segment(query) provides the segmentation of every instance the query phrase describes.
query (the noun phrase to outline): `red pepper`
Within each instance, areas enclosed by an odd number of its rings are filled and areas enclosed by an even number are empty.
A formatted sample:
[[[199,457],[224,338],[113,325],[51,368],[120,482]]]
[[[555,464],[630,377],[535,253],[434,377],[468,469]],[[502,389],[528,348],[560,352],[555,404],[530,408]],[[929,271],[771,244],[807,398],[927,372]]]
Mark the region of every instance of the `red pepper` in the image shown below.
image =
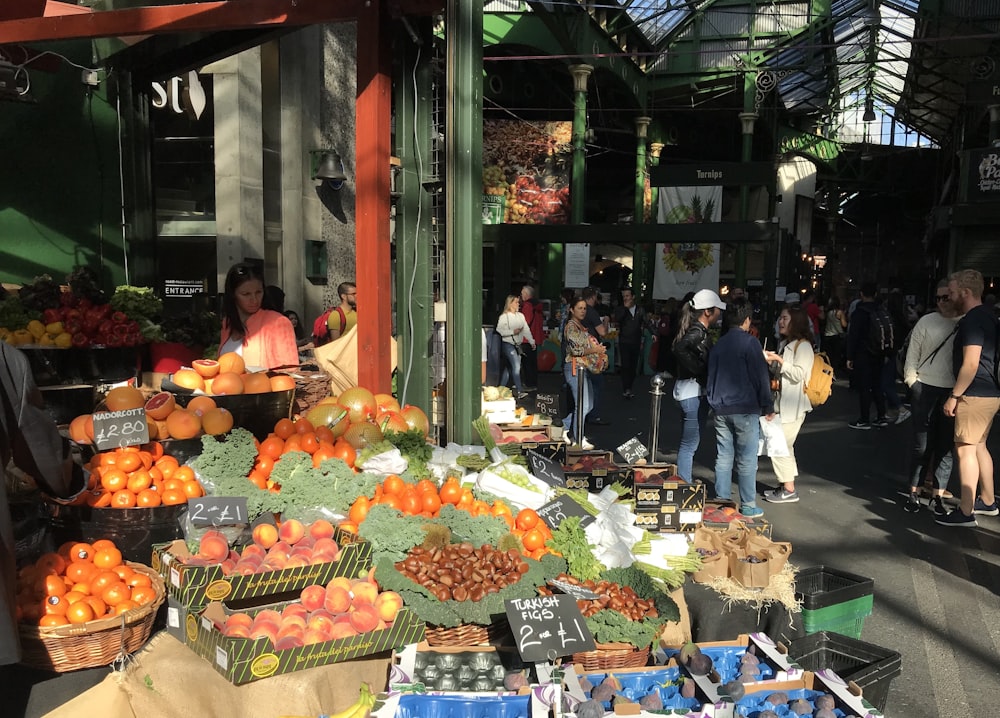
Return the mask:
[[[72,334],[72,346],[79,348],[85,348],[90,346],[91,341],[87,335],[79,331]]]
[[[117,323],[123,323],[129,321],[128,316],[124,313],[120,311],[116,311],[111,314],[110,318]],[[105,305],[108,306],[110,309],[110,305]]]
[[[58,309],[47,309],[43,311],[43,318],[46,325],[53,323],[62,321],[62,317]]]
[[[110,304],[103,304],[99,305],[94,305],[93,310],[98,312],[102,318],[109,318],[112,313],[112,309]]]
[[[78,317],[69,317],[64,322],[64,330],[72,335],[82,332],[83,327],[82,323]]]

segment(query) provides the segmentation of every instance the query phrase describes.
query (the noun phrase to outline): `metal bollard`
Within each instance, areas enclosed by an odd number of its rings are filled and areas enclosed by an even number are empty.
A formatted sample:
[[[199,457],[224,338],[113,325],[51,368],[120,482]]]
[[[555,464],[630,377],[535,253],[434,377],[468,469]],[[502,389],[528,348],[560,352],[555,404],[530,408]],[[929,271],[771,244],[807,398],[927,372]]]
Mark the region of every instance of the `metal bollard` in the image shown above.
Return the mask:
[[[650,442],[647,448],[649,455],[649,462],[656,463],[656,453],[658,449],[658,441],[659,425],[661,405],[661,399],[664,395],[663,388],[666,384],[666,380],[661,372],[654,375],[651,380],[652,389],[650,393],[652,395],[650,423]]]
[[[578,387],[576,407],[576,418],[574,422],[575,433],[576,433],[574,445],[582,450],[584,419],[585,421],[585,415],[583,411],[583,397],[585,389],[586,375],[587,371],[579,362],[577,365],[577,379]]]

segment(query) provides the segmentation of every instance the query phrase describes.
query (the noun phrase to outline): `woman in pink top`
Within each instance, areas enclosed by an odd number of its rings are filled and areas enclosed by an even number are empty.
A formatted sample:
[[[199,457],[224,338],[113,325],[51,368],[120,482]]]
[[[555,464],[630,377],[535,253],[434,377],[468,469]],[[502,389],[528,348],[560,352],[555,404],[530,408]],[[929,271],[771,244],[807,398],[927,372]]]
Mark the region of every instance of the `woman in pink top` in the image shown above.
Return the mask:
[[[264,280],[261,268],[253,264],[239,263],[230,268],[226,276],[223,299],[223,316],[219,355],[233,350],[241,355],[247,367],[271,368],[299,365],[299,360],[294,329],[289,319],[280,313],[264,307]]]

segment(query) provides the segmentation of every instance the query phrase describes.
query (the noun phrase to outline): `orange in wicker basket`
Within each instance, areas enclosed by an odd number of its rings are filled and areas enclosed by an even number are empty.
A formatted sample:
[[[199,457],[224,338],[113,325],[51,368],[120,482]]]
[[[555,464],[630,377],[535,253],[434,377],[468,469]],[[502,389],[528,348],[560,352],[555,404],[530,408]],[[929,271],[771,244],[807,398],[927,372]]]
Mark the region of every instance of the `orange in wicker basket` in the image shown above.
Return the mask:
[[[595,651],[576,653],[572,655],[572,661],[580,666],[587,672],[599,672],[613,669],[642,667],[648,664],[650,653],[649,647],[637,648],[631,644],[619,643],[603,644],[597,642]]]
[[[165,598],[165,585],[159,574],[149,567],[137,563],[125,562],[130,568],[149,577],[156,592],[155,600],[117,616],[107,617],[81,624],[45,627],[19,624],[19,633],[23,656],[22,664],[35,668],[59,672],[109,665],[121,655],[131,653],[142,647],[150,637],[156,613]]]

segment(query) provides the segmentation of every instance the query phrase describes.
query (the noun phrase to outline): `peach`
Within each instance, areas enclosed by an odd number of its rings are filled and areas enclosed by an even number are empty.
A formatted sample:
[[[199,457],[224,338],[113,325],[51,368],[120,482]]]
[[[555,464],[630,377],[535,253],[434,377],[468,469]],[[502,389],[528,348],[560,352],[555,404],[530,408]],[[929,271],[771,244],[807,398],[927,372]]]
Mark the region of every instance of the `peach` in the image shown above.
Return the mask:
[[[351,580],[343,576],[337,576],[330,580],[326,586],[328,591],[333,587],[339,587],[344,589],[345,591],[350,592],[352,585]]]
[[[304,548],[312,549],[315,545],[316,539],[307,533],[299,541],[295,543],[295,548],[303,547]]]
[[[319,519],[310,524],[309,529],[309,534],[316,539],[326,538],[331,539],[334,535],[335,529],[331,522],[323,519]]]
[[[307,558],[310,558],[314,552],[312,548],[307,546],[303,546],[301,543],[295,546],[290,553],[288,557],[297,556],[303,556]]]
[[[228,576],[233,573],[236,563],[237,562],[231,559],[227,559],[220,564],[220,568],[223,574]]]
[[[328,635],[334,624],[333,615],[322,608],[311,613],[306,624],[306,630],[316,630]]]
[[[335,614],[345,612],[351,607],[352,603],[351,594],[341,586],[333,586],[325,589],[325,595],[324,608],[328,611]]]
[[[350,625],[359,633],[366,633],[376,629],[380,620],[379,616],[373,605],[361,605],[355,607],[354,611],[350,613]]]
[[[264,609],[257,613],[253,618],[253,624],[258,625],[264,622],[272,622],[276,628],[280,624],[282,616],[278,611],[271,609]]]
[[[279,530],[279,535],[281,540],[293,545],[301,540],[305,534],[305,529],[302,523],[295,519],[287,519],[281,523]]]
[[[262,562],[243,559],[235,564],[233,568],[233,573],[239,575],[250,575],[258,572]]]
[[[288,558],[280,554],[278,554],[269,556],[261,565],[259,571],[276,571],[281,570],[284,568]]]
[[[300,600],[304,608],[311,611],[323,608],[326,597],[326,591],[324,587],[319,585],[312,585],[303,589],[300,594]]]
[[[275,650],[286,650],[301,647],[303,644],[302,635],[286,635],[278,637],[278,640],[273,642]]]
[[[374,602],[374,606],[379,616],[383,621],[391,623],[395,618],[403,603],[399,594],[393,591],[384,591],[377,596]]]
[[[252,534],[255,544],[265,549],[271,548],[279,539],[277,527],[269,523],[262,523],[254,527]]]
[[[336,623],[331,630],[330,635],[330,640],[337,640],[352,637],[357,635],[357,631],[347,622]]]
[[[329,638],[329,633],[323,630],[312,628],[307,628],[302,638],[303,645],[308,645],[326,642]]]
[[[289,635],[298,636],[301,640],[301,636],[304,634],[305,628],[305,623],[301,616],[290,616],[290,622],[283,622],[277,634],[279,638]],[[301,625],[295,621],[297,620],[301,621]]]
[[[238,552],[231,548],[228,556],[227,560],[230,560],[234,562],[240,560],[241,556]]]
[[[300,616],[304,619],[308,618],[310,612],[302,603],[290,603],[282,609],[281,616],[284,618],[290,616]]]
[[[231,626],[227,625],[223,630],[223,634],[228,637],[237,638],[252,638],[250,628],[244,625],[233,625]]]
[[[262,547],[256,544],[248,544],[242,549],[241,558],[245,558],[254,557],[262,560],[267,556],[267,551]]]
[[[331,538],[318,538],[315,543],[313,549],[314,554],[321,552],[327,552],[332,553],[334,560],[339,553],[340,549],[336,541]]]
[[[292,550],[292,546],[286,542],[282,541],[279,541],[266,552],[266,557],[279,556],[286,559],[290,554]]]
[[[228,558],[230,549],[226,537],[219,531],[209,530],[201,538],[199,544],[199,554],[215,563],[219,563]]]
[[[331,553],[319,551],[321,552],[313,552],[312,556],[309,559],[310,565],[317,565],[335,562],[335,558]]]
[[[253,624],[253,619],[246,613],[239,612],[231,614],[227,617],[225,626],[229,627],[230,626],[241,625],[249,627]]]
[[[352,605],[357,606],[360,604],[373,605],[379,593],[376,585],[367,581],[358,581],[353,584],[351,589],[352,597]]]
[[[285,563],[284,567],[288,569],[309,566],[311,559],[308,557],[301,554],[290,556]]]
[[[277,640],[277,627],[268,622],[267,622],[254,626],[250,631],[249,639],[257,640],[264,638],[268,638],[273,645]]]

